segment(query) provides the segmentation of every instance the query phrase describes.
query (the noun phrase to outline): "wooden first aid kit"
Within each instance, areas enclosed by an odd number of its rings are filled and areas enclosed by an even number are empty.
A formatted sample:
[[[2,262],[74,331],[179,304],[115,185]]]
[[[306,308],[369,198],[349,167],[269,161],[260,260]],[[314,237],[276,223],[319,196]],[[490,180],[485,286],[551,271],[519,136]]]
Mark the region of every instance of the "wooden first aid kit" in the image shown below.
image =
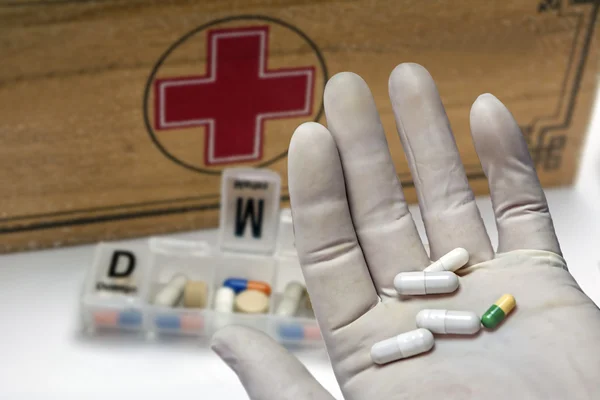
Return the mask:
[[[325,83],[335,73],[348,70],[361,74],[372,89],[381,114],[395,164],[409,201],[415,201],[414,188],[396,131],[387,92],[388,75],[397,64],[408,61],[423,64],[433,75],[445,104],[472,187],[477,194],[487,193],[487,184],[469,136],[469,108],[479,94],[490,91],[507,104],[521,125],[544,186],[569,184],[573,180],[596,89],[598,1],[581,0],[466,0],[461,2],[410,0],[353,1],[227,0],[193,1],[185,0],[0,0],[0,252],[14,251],[218,226],[222,169],[232,167],[270,168],[281,175],[281,200],[288,201],[286,157],[287,147],[296,125],[309,120],[324,122],[322,97]]]

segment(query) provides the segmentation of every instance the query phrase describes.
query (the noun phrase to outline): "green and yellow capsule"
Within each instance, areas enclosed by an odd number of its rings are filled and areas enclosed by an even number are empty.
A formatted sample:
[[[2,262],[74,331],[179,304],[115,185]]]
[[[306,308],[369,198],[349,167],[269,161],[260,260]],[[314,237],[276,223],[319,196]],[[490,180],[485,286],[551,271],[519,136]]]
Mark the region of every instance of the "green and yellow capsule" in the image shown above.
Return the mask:
[[[511,294],[506,294],[501,297],[482,315],[481,322],[483,326],[490,329],[494,329],[514,308],[516,304],[515,298]]]

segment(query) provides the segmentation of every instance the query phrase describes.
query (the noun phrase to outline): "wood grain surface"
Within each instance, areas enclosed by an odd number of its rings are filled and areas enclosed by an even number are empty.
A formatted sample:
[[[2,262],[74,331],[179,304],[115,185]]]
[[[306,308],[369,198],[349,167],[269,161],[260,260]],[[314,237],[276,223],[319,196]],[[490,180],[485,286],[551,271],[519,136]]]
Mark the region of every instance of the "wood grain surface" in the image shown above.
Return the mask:
[[[597,40],[596,20],[599,4],[593,1],[467,0],[460,2],[433,0],[330,1],[264,0],[79,0],[17,0],[0,2],[0,252],[6,252],[211,227],[218,223],[220,170],[231,165],[266,166],[282,173],[284,206],[287,199],[286,149],[296,125],[310,119],[326,123],[321,111],[324,81],[337,72],[348,70],[361,74],[373,90],[397,169],[410,201],[416,200],[406,162],[396,131],[387,92],[388,75],[398,63],[414,61],[427,67],[439,86],[473,190],[482,195],[488,191],[469,133],[469,108],[479,94],[491,91],[509,107],[524,130],[544,186],[564,185],[573,182],[596,88]],[[206,127],[197,126],[160,130],[155,123],[155,80],[206,75],[209,70],[207,37],[211,31],[268,27],[268,70],[314,67],[313,100],[308,115],[266,121],[263,126],[261,159],[234,164],[206,164]],[[225,94],[221,103],[227,106],[227,96],[242,96],[244,88]],[[230,118],[236,119],[236,109],[230,109]]]

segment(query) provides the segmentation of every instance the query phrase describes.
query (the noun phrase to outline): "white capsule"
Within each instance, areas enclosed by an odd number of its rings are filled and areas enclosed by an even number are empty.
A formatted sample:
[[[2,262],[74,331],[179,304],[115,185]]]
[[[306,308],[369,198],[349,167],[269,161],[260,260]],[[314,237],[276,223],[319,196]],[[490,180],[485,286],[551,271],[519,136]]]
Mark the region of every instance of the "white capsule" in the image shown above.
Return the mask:
[[[371,349],[371,357],[373,362],[377,364],[384,364],[393,361],[409,357],[429,351],[434,346],[434,339],[432,334],[429,330],[420,328],[412,331],[410,331],[374,344]]]
[[[446,254],[436,261],[423,270],[427,272],[448,271],[452,271],[453,272],[461,268],[468,263],[469,259],[469,254],[467,250],[463,248],[455,248],[455,249]]]
[[[162,306],[171,307],[176,305],[180,300],[183,294],[184,288],[187,281],[187,277],[183,275],[175,275],[163,289],[159,291],[156,295],[154,300],[154,304]]]
[[[449,293],[453,292],[458,288],[459,284],[458,276],[453,273],[448,271],[434,272],[428,272],[423,271],[419,272],[407,272],[399,273],[394,279],[394,285],[398,293],[402,295],[415,295],[434,294]]]
[[[216,311],[221,312],[225,312],[229,313],[233,311],[234,304],[235,300],[235,294],[234,290],[226,286],[224,286],[219,288],[216,292],[214,301],[215,303],[214,307]]]
[[[287,284],[283,294],[283,298],[277,308],[275,314],[281,316],[294,316],[298,309],[302,298],[305,292],[305,286],[298,282],[291,282]]]
[[[427,329],[434,333],[441,334],[450,334],[469,335],[477,333],[481,327],[480,319],[476,313],[467,311],[456,311],[429,309],[424,309],[419,312],[416,317],[416,323],[418,327]]]

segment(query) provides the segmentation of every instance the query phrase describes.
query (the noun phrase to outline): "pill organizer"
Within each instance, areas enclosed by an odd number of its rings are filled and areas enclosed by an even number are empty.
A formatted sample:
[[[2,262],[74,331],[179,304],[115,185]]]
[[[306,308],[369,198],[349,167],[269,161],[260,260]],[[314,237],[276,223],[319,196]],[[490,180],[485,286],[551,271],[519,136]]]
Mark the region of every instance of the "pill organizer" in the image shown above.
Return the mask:
[[[101,243],[97,245],[94,260],[84,282],[80,303],[83,326],[89,335],[104,331],[139,334],[151,339],[166,335],[178,335],[190,337],[207,337],[226,325],[237,324],[248,326],[261,330],[280,342],[298,344],[321,343],[321,337],[306,291],[294,316],[278,316],[276,312],[286,287],[291,281],[305,285],[294,244],[291,211],[287,209],[280,209],[280,177],[273,171],[235,168],[223,171],[222,180],[222,200],[218,243],[212,246],[208,242],[151,237],[144,246],[133,248],[115,243]],[[270,288],[268,312],[260,314],[245,314],[234,310],[223,312],[215,311],[215,293],[229,279],[256,282],[264,289],[264,283]],[[204,308],[188,308],[183,306],[183,296],[172,306],[154,304],[156,297],[176,276],[184,276],[189,282],[205,282],[206,296]]]

